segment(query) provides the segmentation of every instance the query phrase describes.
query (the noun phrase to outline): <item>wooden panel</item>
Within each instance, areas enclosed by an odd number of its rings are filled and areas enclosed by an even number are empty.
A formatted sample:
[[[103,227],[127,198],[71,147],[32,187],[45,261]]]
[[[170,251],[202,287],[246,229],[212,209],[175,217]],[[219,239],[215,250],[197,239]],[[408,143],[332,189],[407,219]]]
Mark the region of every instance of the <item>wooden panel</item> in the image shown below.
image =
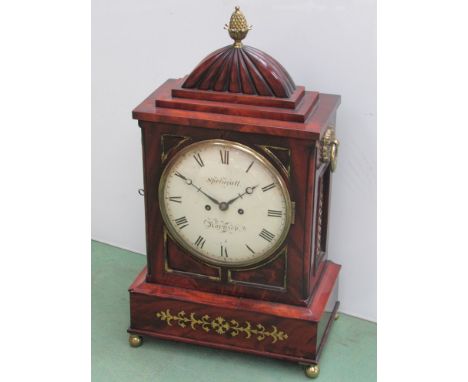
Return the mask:
[[[214,343],[224,343],[243,349],[253,349],[263,352],[271,352],[284,354],[297,357],[313,359],[315,355],[316,330],[317,324],[313,322],[277,317],[272,315],[241,311],[224,307],[214,307],[196,303],[191,303],[139,294],[131,294],[131,328],[145,331],[159,333],[181,338],[189,338],[196,341],[206,341]]]
[[[203,100],[192,100],[180,98],[173,98],[168,90],[160,94],[156,100],[156,106],[162,108],[177,109],[202,112],[214,113],[226,115],[240,116],[269,119],[274,120],[296,122],[305,122],[312,111],[318,100],[318,93],[314,92],[307,92],[304,96],[302,100],[295,109],[284,109],[276,107],[255,106],[232,103],[207,101]]]
[[[324,309],[331,298],[340,267],[332,263],[328,263],[327,269],[316,291],[316,295],[307,308],[254,300],[231,297],[155,284],[145,282],[145,268],[130,287],[131,324],[128,332],[161,338],[250,353],[299,362],[312,363],[317,360],[319,350],[318,325],[320,321],[330,323]],[[326,340],[326,332],[322,331],[320,346],[323,347]]]
[[[340,97],[335,95],[319,94],[318,102],[312,113],[305,123],[291,122],[287,122],[268,119],[211,113],[198,111],[181,110],[155,107],[156,100],[160,94],[170,92],[176,84],[178,80],[168,80],[156,90],[144,101],[139,106],[133,110],[133,118],[143,121],[160,123],[173,124],[181,126],[196,126],[205,129],[241,132],[247,134],[262,134],[266,136],[272,136],[310,140],[315,140],[319,139],[321,130],[325,128],[330,119],[330,116],[334,113],[340,102]]]
[[[245,95],[245,94],[240,95],[235,93],[220,92],[205,90],[207,91],[180,88],[180,80],[171,91],[172,97],[219,102],[224,102],[238,104],[261,106],[282,108],[291,109],[295,109],[305,94],[305,88],[302,86],[298,86],[291,96],[290,98],[281,98]]]

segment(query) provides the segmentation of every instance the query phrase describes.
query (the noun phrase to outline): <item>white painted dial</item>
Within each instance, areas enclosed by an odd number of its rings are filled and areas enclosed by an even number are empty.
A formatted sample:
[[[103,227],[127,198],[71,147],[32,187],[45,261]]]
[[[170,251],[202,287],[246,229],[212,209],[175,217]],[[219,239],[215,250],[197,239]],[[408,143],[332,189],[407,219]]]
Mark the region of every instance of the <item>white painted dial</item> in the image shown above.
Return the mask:
[[[160,207],[165,224],[172,237],[184,248],[194,255],[211,264],[239,267],[255,264],[270,256],[280,247],[288,232],[291,221],[291,203],[287,188],[279,172],[262,156],[248,147],[234,142],[222,140],[208,140],[195,143],[184,148],[171,159],[162,174],[159,190]]]

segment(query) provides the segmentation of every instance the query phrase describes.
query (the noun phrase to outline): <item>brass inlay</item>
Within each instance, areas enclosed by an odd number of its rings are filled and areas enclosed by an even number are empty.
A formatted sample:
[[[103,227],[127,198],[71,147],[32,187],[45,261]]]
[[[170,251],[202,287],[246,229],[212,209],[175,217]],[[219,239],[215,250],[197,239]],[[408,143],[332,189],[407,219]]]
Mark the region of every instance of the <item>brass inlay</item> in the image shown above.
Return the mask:
[[[284,332],[278,329],[276,326],[272,325],[269,330],[262,324],[252,324],[248,321],[240,323],[234,319],[228,320],[220,316],[213,318],[206,314],[198,318],[194,313],[186,314],[183,310],[175,315],[171,315],[170,308],[156,313],[156,317],[165,322],[170,327],[174,323],[183,328],[189,327],[193,330],[201,329],[208,333],[213,332],[219,335],[229,334],[233,338],[242,333],[246,339],[254,338],[258,341],[262,341],[267,338],[271,338],[273,344],[274,343],[288,339],[288,335]]]
[[[247,21],[245,17],[241,11],[239,6],[236,6],[234,11],[231,16],[229,24],[225,24],[224,29],[228,30],[230,36],[235,42],[233,46],[236,48],[240,48],[243,46],[241,41],[245,38],[248,33],[248,31],[252,29],[252,26],[248,26]]]
[[[170,151],[175,150],[179,147],[185,142],[191,139],[190,137],[170,134],[163,134],[162,133],[160,143],[161,141],[161,163],[165,162],[167,158]],[[166,137],[179,138],[180,138],[180,141],[174,145],[174,146],[169,149],[166,149],[165,142]]]
[[[266,152],[271,159],[273,159],[276,164],[279,165],[284,172],[287,176],[289,179],[290,175],[290,171],[291,153],[289,148],[272,146],[266,145],[256,145],[259,147],[265,152]],[[286,165],[276,156],[272,150],[284,151],[287,152],[288,157],[290,162]]]

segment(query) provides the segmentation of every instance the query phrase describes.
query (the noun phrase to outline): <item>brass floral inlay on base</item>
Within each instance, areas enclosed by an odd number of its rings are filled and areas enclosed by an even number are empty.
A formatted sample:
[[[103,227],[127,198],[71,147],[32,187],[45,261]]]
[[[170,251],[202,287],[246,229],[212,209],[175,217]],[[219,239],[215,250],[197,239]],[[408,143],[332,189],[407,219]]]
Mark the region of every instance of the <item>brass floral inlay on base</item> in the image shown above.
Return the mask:
[[[193,330],[201,329],[208,333],[212,331],[220,335],[228,334],[232,337],[236,337],[240,334],[244,335],[246,339],[255,338],[260,342],[267,338],[271,338],[272,343],[288,339],[288,335],[273,325],[272,325],[269,331],[263,324],[251,324],[247,321],[240,323],[234,319],[228,320],[220,316],[213,319],[206,314],[198,318],[194,313],[187,314],[182,310],[175,316],[171,314],[170,309],[166,309],[155,314],[161,321],[165,321],[168,326],[171,326],[175,323],[183,328],[189,327]]]

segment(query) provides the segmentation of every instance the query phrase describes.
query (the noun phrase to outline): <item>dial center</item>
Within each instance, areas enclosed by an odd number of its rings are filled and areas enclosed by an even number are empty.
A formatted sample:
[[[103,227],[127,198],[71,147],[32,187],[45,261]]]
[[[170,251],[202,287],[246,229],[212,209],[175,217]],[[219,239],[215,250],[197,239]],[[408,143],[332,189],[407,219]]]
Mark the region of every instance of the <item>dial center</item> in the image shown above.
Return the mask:
[[[219,207],[221,211],[224,211],[228,209],[229,208],[229,204],[225,202],[220,202]]]

